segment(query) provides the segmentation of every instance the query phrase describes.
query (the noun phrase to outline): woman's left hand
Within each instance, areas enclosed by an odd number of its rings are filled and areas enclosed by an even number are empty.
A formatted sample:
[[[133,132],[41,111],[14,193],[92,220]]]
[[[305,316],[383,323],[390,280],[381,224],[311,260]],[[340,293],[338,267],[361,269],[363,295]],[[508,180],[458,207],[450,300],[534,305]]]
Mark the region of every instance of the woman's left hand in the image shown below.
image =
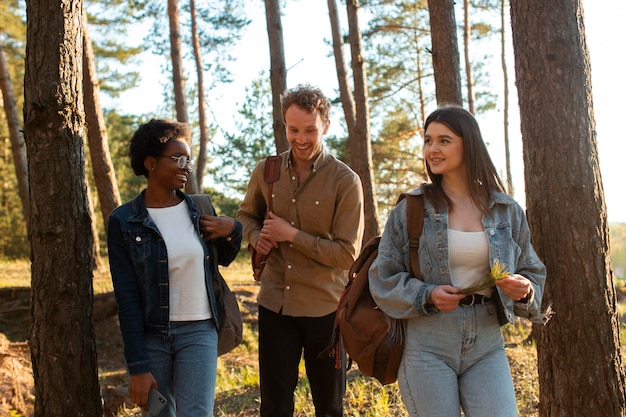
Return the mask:
[[[496,285],[509,297],[515,301],[519,301],[523,299],[529,295],[532,291],[532,287],[531,283],[529,279],[521,275],[517,274],[514,274],[496,282]]]
[[[205,238],[211,239],[215,239],[229,236],[235,228],[235,220],[226,216],[217,216],[201,215],[200,220],[200,226]]]

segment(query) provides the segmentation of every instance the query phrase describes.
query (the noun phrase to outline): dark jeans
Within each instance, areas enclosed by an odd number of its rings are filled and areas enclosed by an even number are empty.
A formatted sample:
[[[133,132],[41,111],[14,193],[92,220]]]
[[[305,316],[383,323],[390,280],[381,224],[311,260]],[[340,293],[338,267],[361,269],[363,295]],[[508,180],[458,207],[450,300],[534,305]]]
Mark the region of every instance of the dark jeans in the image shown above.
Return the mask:
[[[298,380],[298,368],[303,350],[306,370],[317,417],[343,417],[343,399],[346,387],[345,368],[345,353],[341,351],[342,365],[340,369],[335,369],[335,359],[330,357],[318,359],[317,355],[325,349],[330,341],[335,317],[335,313],[321,317],[293,317],[275,313],[259,305],[259,355],[261,400],[260,417],[292,417],[294,410],[294,400],[293,396]]]

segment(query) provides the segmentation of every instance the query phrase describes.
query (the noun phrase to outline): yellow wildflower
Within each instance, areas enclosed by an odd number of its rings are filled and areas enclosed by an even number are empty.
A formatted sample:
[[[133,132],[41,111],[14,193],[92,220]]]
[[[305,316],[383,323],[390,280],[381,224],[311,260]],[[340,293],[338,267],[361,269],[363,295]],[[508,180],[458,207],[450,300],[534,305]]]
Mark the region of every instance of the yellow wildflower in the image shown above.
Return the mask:
[[[494,260],[493,265],[489,273],[484,276],[480,279],[471,285],[467,287],[460,289],[459,293],[464,294],[472,294],[495,286],[495,282],[503,279],[510,275],[510,273],[507,269],[506,264],[502,263],[501,264],[498,260]]]

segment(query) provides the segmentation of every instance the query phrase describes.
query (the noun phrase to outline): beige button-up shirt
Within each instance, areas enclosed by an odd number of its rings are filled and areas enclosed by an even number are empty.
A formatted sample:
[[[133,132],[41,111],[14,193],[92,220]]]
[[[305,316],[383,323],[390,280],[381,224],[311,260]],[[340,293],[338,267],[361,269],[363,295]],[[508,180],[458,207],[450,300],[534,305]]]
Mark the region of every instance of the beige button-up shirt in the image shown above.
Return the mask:
[[[275,312],[290,316],[322,317],[336,310],[338,301],[347,283],[347,272],[360,250],[364,224],[363,211],[363,193],[360,179],[354,171],[323,149],[306,177],[300,183],[290,160],[291,151],[286,151],[282,155],[280,178],[273,186],[273,195],[268,197],[268,187],[263,178],[264,160],[258,163],[251,176],[245,197],[237,213],[237,219],[243,224],[243,237],[255,247],[258,241],[263,222],[267,215],[267,198],[273,198],[273,210],[276,215],[286,220],[299,230],[294,242],[282,242],[271,252],[261,278],[261,287],[258,297],[259,304]]]

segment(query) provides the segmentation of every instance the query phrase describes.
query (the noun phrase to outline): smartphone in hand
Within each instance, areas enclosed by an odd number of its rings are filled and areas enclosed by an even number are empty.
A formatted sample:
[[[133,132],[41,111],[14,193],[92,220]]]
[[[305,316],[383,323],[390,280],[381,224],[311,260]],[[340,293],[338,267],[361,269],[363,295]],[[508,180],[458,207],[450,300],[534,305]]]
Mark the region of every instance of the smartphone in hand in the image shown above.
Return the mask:
[[[153,387],[151,387],[148,398],[148,411],[151,416],[158,416],[167,403],[167,399],[157,390]]]

